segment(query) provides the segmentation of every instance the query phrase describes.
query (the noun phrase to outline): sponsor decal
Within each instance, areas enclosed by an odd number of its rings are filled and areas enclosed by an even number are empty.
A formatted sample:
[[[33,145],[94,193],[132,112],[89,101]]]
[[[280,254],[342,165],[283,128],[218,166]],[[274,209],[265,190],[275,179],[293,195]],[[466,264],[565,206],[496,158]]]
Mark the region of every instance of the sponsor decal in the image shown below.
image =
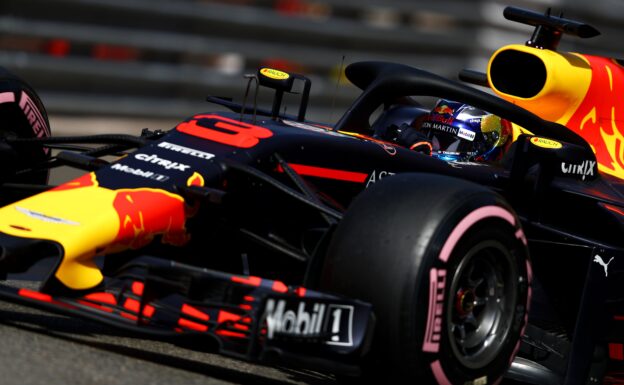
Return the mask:
[[[430,115],[427,121],[430,122],[435,122],[450,125],[454,122],[455,119],[451,116],[452,117],[447,117],[440,115]]]
[[[176,128],[177,131],[204,139],[236,147],[241,148],[251,148],[257,145],[261,139],[272,137],[273,133],[267,128],[243,122],[213,114],[201,114],[195,116],[187,122],[180,123]]]
[[[552,140],[544,138],[538,137],[531,137],[530,142],[536,146],[543,148],[550,149],[558,149],[562,148],[562,144],[559,142]]]
[[[161,242],[182,247],[190,238],[185,229],[186,217],[184,206],[184,201],[182,197],[159,189],[142,188],[138,189],[126,189],[116,190],[112,205],[118,217],[119,228],[114,240],[108,247],[110,251],[120,251],[128,248],[137,249],[150,243],[157,234],[162,234]]]
[[[0,93],[0,104],[7,103],[15,102],[15,96],[13,92],[2,92],[4,93]]]
[[[449,133],[456,136],[458,135],[459,128],[447,125],[446,123],[440,123],[428,122],[428,121],[423,123],[422,127],[426,129],[431,129],[447,133]]]
[[[443,105],[436,107],[434,110],[435,113],[440,114],[452,115],[454,112],[454,110],[447,105]]]
[[[141,177],[150,179],[155,180],[159,182],[163,182],[169,179],[169,177],[165,175],[159,174],[149,171],[144,171],[138,168],[132,168],[126,165],[121,164],[117,163],[110,167],[114,170],[134,175]]]
[[[19,206],[15,206],[16,210],[30,217],[46,222],[78,226],[80,225],[80,223],[73,221],[61,218],[51,216],[38,212],[33,211]]]
[[[579,55],[586,61],[591,69],[591,79],[585,95],[577,95],[583,97],[583,100],[569,120],[563,123],[569,128],[584,138],[591,146],[595,154],[600,170],[620,178],[624,178],[624,128],[621,123],[624,119],[624,110],[620,107],[624,101],[624,72],[621,65],[616,61],[610,58],[590,55]],[[585,89],[586,85],[579,85],[579,91]]]
[[[603,267],[605,273],[605,277],[608,277],[608,268],[609,264],[613,261],[614,257],[611,257],[606,264],[600,255],[595,255],[593,262],[597,263]]]
[[[469,141],[474,141],[475,137],[476,137],[476,133],[472,131],[463,128],[459,128],[459,130],[457,136],[460,138],[465,139]]]
[[[19,104],[20,108],[22,109],[34,132],[37,138],[38,137],[50,136],[50,131],[45,120],[36,105],[24,91],[22,92]]]
[[[260,74],[269,78],[277,80],[285,80],[289,78],[290,76],[288,73],[281,71],[269,68],[263,68],[260,70]]]
[[[423,346],[423,352],[437,353],[439,350],[439,345],[441,337],[442,323],[442,316],[444,304],[444,292],[446,280],[446,269],[440,269],[432,268],[430,271],[430,282],[429,305],[428,317]]]
[[[138,153],[140,154],[135,154],[135,158],[142,161],[158,165],[168,170],[186,171],[190,166],[165,159],[161,158],[154,154],[148,154]]]
[[[326,345],[353,346],[352,328],[354,307],[350,305],[297,302],[294,310],[289,307],[287,301],[283,299],[277,300],[270,298],[266,301],[265,316],[267,326],[267,338],[271,340],[279,336],[321,338]]]
[[[385,177],[395,175],[395,173],[394,172],[373,170],[368,179],[366,183],[366,187],[368,188],[370,184],[373,184],[379,181]]]
[[[164,141],[158,144],[158,147],[167,149],[176,152],[195,157],[203,159],[211,159],[216,155],[209,153],[205,152],[182,146]]]
[[[561,171],[565,174],[580,175],[583,181],[587,176],[595,176],[594,172],[596,164],[596,161],[585,160],[581,163],[577,164],[573,164],[564,162],[561,163]]]

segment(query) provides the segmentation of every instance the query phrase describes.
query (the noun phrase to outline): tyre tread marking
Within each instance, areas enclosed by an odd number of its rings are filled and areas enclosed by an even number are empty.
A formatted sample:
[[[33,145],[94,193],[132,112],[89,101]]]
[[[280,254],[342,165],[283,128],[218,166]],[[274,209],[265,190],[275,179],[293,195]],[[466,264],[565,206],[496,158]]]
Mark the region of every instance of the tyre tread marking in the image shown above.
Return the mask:
[[[444,291],[446,280],[446,269],[440,269],[432,268],[430,271],[430,283],[429,306],[425,337],[422,350],[425,352],[436,353],[439,351],[439,346],[441,327],[441,316],[443,311]]]
[[[25,91],[22,92],[19,104],[32,128],[34,133],[36,137],[50,137],[50,130],[48,126],[46,121],[39,110],[37,106]]]
[[[492,205],[481,207],[473,211],[463,218],[455,227],[447,238],[439,254],[439,260],[446,263],[459,240],[474,224],[484,219],[493,217],[503,219],[515,228],[516,226],[516,220],[514,215],[503,207]],[[423,352],[439,353],[439,329],[442,325],[436,325],[442,309],[437,309],[437,289],[442,290],[442,300],[444,295],[445,279],[440,289],[438,278],[438,272],[443,269],[432,268],[430,271],[430,290],[428,315]],[[438,385],[451,385],[439,360],[435,360],[430,365],[431,370]],[[514,234],[526,247],[527,241],[522,228],[518,228]],[[527,277],[530,283],[532,276],[530,263],[527,259]],[[512,361],[517,352],[518,345],[511,356]],[[438,326],[438,334],[433,337],[437,326]],[[529,302],[531,293],[529,293]],[[524,317],[528,317],[528,313]]]
[[[442,368],[441,364],[439,360],[436,360],[430,364],[431,369],[434,376],[438,385],[452,385],[448,378],[446,376]]]
[[[501,207],[492,205],[482,207],[475,210],[462,219],[459,223],[453,230],[447,239],[440,253],[439,258],[442,262],[447,262],[456,244],[463,235],[472,225],[481,220],[490,217],[498,217],[508,222],[515,227],[515,219],[512,213]]]
[[[4,93],[0,93],[0,104],[6,103],[10,103],[15,102],[15,96],[13,92],[2,92]]]

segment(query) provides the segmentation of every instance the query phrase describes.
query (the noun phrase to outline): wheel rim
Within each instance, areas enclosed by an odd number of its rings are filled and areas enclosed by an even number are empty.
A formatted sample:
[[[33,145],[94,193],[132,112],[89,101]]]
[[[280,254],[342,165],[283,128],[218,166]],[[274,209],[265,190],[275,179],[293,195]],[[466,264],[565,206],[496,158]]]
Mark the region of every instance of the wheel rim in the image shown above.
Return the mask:
[[[491,240],[479,243],[470,249],[458,266],[450,290],[450,300],[447,305],[447,324],[450,343],[455,357],[466,367],[473,369],[484,367],[497,357],[511,328],[517,299],[517,272],[511,253],[499,242]]]

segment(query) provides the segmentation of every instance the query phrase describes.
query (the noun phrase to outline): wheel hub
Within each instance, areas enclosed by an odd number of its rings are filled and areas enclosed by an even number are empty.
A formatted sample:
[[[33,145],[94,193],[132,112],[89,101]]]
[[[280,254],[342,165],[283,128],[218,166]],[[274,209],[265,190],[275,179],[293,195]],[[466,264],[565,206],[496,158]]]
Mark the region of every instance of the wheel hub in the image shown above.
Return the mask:
[[[475,306],[476,295],[473,289],[462,289],[457,292],[456,298],[456,308],[458,312],[458,316],[463,318],[469,315],[474,310]]]
[[[451,286],[453,302],[449,303],[449,311],[447,319],[451,345],[457,359],[467,368],[482,368],[496,358],[502,346],[496,341],[502,341],[510,330],[516,298],[516,285],[513,281],[513,265],[510,253],[499,242],[487,240],[477,244],[468,251],[458,266]]]

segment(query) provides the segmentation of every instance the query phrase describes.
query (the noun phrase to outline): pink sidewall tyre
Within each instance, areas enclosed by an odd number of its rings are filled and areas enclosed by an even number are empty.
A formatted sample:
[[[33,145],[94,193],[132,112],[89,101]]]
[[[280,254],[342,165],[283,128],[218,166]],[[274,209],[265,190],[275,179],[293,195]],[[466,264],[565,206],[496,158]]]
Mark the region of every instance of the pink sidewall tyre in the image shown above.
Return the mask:
[[[500,195],[482,186],[456,178],[430,174],[397,174],[372,186],[355,199],[337,228],[328,249],[321,279],[321,288],[373,303],[376,320],[375,333],[371,351],[364,361],[362,382],[391,378],[402,383],[435,384],[494,384],[499,382],[516,354],[521,336],[526,325],[530,295],[531,270],[525,236],[514,212]]]
[[[46,170],[21,176],[15,175],[15,171],[26,169],[33,165],[47,160],[50,156],[49,149],[35,145],[13,145],[8,147],[2,140],[14,138],[43,138],[51,135],[47,113],[38,95],[29,84],[0,66],[0,161],[2,161],[2,168],[0,172],[0,182],[46,184],[48,177],[48,171]]]

